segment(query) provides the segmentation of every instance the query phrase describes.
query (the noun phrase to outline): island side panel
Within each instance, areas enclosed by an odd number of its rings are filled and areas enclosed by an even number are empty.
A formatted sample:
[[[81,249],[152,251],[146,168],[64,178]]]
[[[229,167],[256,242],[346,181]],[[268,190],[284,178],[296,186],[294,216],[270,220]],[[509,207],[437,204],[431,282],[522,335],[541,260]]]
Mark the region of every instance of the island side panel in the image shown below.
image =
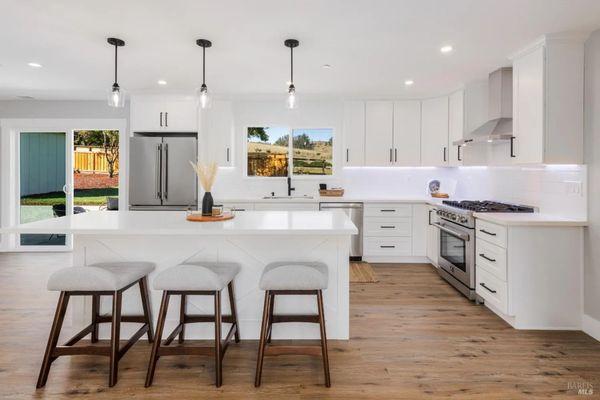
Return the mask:
[[[348,260],[350,240],[348,235],[249,235],[218,237],[187,235],[89,235],[74,235],[75,263],[87,265],[98,262],[121,261],[152,261],[158,266],[149,277],[153,316],[156,322],[162,293],[153,289],[153,280],[156,275],[167,268],[187,261],[236,262],[241,265],[241,271],[234,281],[242,339],[258,339],[264,298],[264,292],[258,289],[259,279],[264,268],[269,262],[286,260],[299,261],[320,261],[327,264],[329,271],[329,286],[324,294],[328,339],[349,339],[349,264]],[[316,313],[316,298],[312,296],[279,296],[276,301],[275,313]],[[274,325],[273,338],[298,339],[313,339],[319,337],[318,325],[291,323]],[[132,287],[123,294],[124,313],[138,314],[142,311],[138,287]],[[213,313],[212,297],[190,296],[188,300],[188,313]],[[192,324],[186,330],[186,335],[191,339],[211,339],[215,329],[209,324]],[[85,326],[90,321],[91,299],[85,299],[85,305],[74,307],[74,322],[79,326]],[[173,295],[170,305],[166,329],[173,329],[178,323],[179,298]],[[123,324],[122,331],[125,336],[135,332],[135,324]],[[104,298],[101,305],[101,313],[110,313],[110,298]],[[110,325],[105,323],[100,330],[101,338],[108,338]],[[222,296],[224,314],[229,312],[228,296]]]

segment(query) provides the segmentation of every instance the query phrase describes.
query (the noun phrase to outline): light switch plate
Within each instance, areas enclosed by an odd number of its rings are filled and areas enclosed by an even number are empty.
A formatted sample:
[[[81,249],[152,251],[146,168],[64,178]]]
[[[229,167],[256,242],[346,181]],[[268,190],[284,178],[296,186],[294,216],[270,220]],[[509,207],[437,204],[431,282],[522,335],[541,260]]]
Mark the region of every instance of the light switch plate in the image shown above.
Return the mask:
[[[582,182],[580,181],[564,181],[566,194],[569,196],[582,196],[583,187],[582,186]]]

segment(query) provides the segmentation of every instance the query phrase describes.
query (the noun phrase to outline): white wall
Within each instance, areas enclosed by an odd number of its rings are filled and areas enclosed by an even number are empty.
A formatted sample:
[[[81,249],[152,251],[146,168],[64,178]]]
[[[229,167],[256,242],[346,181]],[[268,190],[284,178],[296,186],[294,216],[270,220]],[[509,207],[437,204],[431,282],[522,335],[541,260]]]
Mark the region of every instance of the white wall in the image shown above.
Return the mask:
[[[121,118],[125,118],[129,119],[129,103],[126,103],[124,108],[110,108],[105,101],[48,101],[26,100],[11,101],[5,100],[0,102],[0,119],[9,118],[17,118],[21,119],[34,118],[68,118],[72,119],[81,118],[92,118],[90,119],[105,118],[114,119]]]
[[[589,181],[589,202],[588,213],[589,225],[585,233],[584,308],[584,313],[600,322],[600,178],[600,29],[592,34],[586,43],[585,56],[585,121],[584,125],[585,147],[585,161],[588,167]]]

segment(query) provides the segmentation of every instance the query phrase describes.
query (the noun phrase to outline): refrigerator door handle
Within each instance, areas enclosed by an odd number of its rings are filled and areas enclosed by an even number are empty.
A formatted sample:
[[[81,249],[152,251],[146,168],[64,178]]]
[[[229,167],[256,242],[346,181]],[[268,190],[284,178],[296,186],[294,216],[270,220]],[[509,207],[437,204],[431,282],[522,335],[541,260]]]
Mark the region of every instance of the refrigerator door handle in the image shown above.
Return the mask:
[[[155,191],[156,195],[155,198],[160,199],[161,197],[161,189],[160,191],[161,184],[160,180],[161,170],[161,144],[157,144],[156,150],[155,169],[156,173],[155,174]]]
[[[169,164],[169,160],[168,143],[165,143],[164,148],[165,146],[165,150],[164,171],[164,200],[168,200],[168,183],[169,169],[168,171]]]

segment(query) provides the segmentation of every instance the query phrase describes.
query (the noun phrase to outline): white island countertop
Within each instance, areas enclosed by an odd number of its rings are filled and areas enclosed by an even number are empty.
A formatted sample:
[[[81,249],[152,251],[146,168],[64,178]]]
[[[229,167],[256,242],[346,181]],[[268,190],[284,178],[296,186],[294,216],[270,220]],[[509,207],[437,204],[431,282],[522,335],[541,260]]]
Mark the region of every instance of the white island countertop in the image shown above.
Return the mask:
[[[0,229],[3,233],[40,233],[129,235],[133,234],[154,235],[207,235],[212,236],[233,235],[349,235],[358,233],[357,228],[341,210],[332,211],[255,211],[239,213],[231,220],[220,222],[190,222],[186,220],[186,213],[179,211],[97,211],[33,222]]]

